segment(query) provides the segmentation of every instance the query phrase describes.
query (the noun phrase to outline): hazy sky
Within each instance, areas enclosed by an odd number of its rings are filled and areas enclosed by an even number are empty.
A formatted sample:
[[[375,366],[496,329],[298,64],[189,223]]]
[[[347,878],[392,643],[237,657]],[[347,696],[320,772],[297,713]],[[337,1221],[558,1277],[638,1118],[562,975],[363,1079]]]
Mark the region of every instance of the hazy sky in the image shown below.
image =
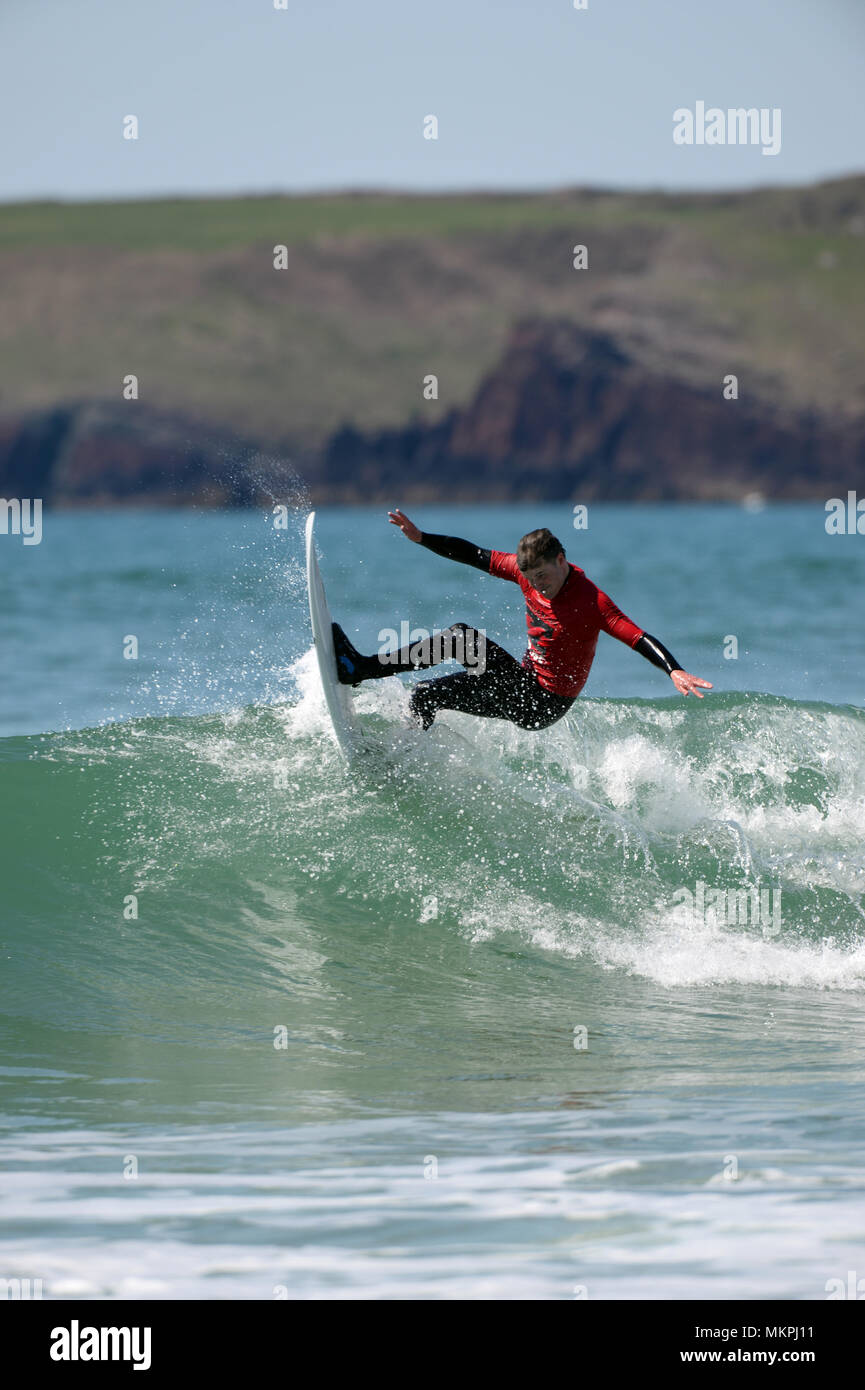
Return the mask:
[[[273,0],[0,0],[1,200],[383,187],[419,189],[534,188],[578,184],[630,187],[706,188],[801,182],[861,170],[865,161],[865,0],[589,0],[585,12],[567,0],[292,0],[278,11]],[[677,146],[672,141],[673,111],[699,101],[719,107],[782,108],[782,148],[773,158],[756,146]],[[123,140],[120,123],[130,113],[141,122],[138,141]],[[440,121],[438,141],[423,139],[422,120],[431,113]]]

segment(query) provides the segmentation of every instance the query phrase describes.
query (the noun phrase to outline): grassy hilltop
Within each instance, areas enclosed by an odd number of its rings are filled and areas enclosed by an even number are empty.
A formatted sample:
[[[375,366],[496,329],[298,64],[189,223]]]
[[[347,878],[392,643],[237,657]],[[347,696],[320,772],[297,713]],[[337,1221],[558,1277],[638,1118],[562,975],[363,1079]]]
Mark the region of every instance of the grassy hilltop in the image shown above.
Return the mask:
[[[499,357],[510,326],[521,316],[552,316],[612,334],[642,364],[675,379],[715,388],[726,372],[738,373],[742,398],[846,417],[865,415],[865,177],[853,177],[807,188],[696,196],[569,190],[551,194],[429,196],[365,193],[326,196],[19,204],[0,207],[0,270],[4,285],[4,312],[0,319],[0,411],[7,414],[79,399],[117,400],[125,373],[138,374],[142,401],[262,438],[319,445],[344,421],[366,430],[398,425],[414,415],[431,422],[467,400]],[[430,372],[440,377],[440,401],[424,402],[420,382]],[[571,247],[588,245],[589,270],[573,270]],[[288,269],[272,268],[275,244],[288,246]]]

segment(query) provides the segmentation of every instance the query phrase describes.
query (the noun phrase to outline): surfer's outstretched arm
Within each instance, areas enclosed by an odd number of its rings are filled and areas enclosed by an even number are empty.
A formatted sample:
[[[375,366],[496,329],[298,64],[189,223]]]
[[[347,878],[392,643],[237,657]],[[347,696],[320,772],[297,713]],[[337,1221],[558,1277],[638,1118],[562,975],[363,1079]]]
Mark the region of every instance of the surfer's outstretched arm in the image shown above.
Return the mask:
[[[667,675],[672,675],[673,671],[682,669],[674,656],[659,640],[645,631],[642,637],[634,644],[633,649],[638,652],[654,665],[666,671]]]
[[[429,533],[423,533],[398,508],[388,513],[390,523],[398,526],[408,539],[420,544],[439,555],[475,567],[489,574],[492,552],[488,549],[483,549],[463,539]]]
[[[702,689],[712,689],[711,683],[684,671],[675,657],[658,639],[638,627],[623,613],[606,593],[597,588],[596,595],[602,629],[610,635],[630,646],[653,664],[667,673],[679,693],[686,696],[692,693],[702,699]]]
[[[656,638],[645,632],[633,648],[653,664],[666,671],[678,691],[686,697],[690,692],[702,699],[701,688],[711,689],[713,684],[696,677],[684,671],[670,651]]]

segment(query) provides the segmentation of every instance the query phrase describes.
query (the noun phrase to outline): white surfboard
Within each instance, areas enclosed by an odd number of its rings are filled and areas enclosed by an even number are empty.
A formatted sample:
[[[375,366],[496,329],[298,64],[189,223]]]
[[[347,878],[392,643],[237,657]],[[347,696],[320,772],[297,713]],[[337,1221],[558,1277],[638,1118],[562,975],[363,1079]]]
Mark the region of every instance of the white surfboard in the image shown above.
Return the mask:
[[[316,556],[314,537],[315,512],[310,512],[306,522],[306,558],[309,605],[316,657],[323,691],[337,744],[347,761],[351,761],[363,746],[360,728],[352,708],[351,688],[338,682],[332,631],[332,622]]]

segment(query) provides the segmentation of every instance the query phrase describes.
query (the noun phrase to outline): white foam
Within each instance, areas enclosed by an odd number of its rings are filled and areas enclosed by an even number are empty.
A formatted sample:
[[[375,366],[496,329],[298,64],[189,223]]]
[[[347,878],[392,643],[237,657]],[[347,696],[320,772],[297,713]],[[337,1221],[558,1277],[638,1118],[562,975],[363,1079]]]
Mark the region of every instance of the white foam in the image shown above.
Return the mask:
[[[690,914],[673,910],[645,923],[638,939],[619,938],[596,941],[594,952],[600,962],[633,971],[667,987],[734,983],[856,990],[865,989],[865,942],[858,942],[846,948],[827,944],[795,944],[751,935],[717,925],[710,920],[694,922]]]

